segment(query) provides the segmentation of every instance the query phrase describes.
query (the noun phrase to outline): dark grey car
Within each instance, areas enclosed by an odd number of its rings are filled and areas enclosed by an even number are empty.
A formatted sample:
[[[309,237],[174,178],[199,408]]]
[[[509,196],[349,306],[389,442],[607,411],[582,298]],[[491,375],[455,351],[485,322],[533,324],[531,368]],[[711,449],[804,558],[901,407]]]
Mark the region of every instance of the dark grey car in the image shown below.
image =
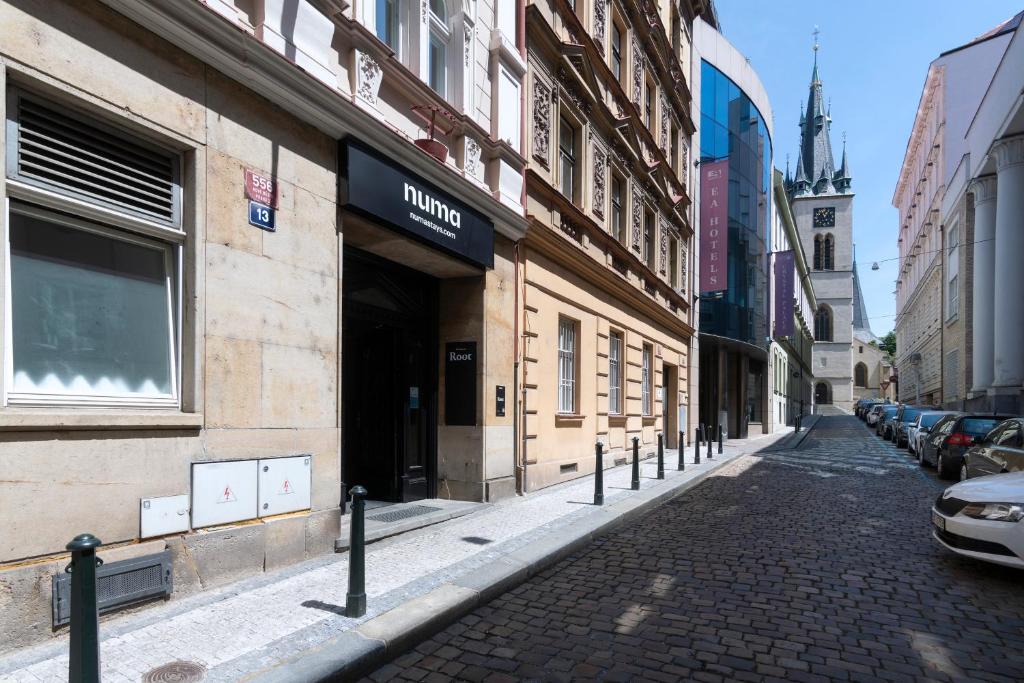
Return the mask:
[[[886,439],[890,438],[890,427],[892,419],[895,417],[899,409],[898,405],[885,405],[882,408],[875,426],[876,428],[876,434]]]
[[[975,439],[976,444],[965,453],[960,470],[960,480],[999,473],[1024,471],[1024,418],[1012,418],[1003,422],[986,435]]]
[[[902,405],[893,421],[892,428],[892,441],[899,447],[904,447],[908,442],[908,428],[917,418],[921,414],[929,409],[920,406]]]
[[[1003,421],[1015,416],[1010,415],[975,414],[966,414],[958,417],[950,426],[949,432],[937,446],[936,468],[941,479],[952,479],[959,476],[964,454],[975,445],[976,437],[984,437]]]

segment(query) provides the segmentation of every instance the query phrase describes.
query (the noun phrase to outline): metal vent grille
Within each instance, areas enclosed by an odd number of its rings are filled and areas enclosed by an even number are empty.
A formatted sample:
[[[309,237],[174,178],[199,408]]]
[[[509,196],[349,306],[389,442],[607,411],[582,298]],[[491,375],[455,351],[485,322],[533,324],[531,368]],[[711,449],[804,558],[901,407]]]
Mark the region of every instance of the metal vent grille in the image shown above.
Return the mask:
[[[8,172],[11,177],[67,195],[167,225],[176,226],[180,223],[178,157],[135,141],[129,136],[83,118],[73,117],[35,99],[21,95],[16,100],[16,143],[13,147]]]
[[[366,517],[367,521],[387,523],[391,523],[426,514],[439,511],[440,508],[428,506],[415,505],[396,510],[382,513]]]
[[[107,563],[97,568],[97,599],[100,614],[150,598],[169,596],[173,590],[172,560],[170,550],[142,557]],[[70,601],[71,575],[67,573],[53,575],[53,627],[68,624],[70,616]]]

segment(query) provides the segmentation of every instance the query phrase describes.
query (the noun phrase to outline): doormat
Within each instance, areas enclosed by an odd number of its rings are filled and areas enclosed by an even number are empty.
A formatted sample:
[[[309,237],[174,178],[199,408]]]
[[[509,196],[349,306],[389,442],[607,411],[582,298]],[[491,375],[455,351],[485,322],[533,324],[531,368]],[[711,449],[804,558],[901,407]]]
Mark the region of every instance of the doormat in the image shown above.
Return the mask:
[[[440,511],[441,508],[419,505],[411,506],[366,517],[366,520],[381,523],[391,523],[431,513]]]

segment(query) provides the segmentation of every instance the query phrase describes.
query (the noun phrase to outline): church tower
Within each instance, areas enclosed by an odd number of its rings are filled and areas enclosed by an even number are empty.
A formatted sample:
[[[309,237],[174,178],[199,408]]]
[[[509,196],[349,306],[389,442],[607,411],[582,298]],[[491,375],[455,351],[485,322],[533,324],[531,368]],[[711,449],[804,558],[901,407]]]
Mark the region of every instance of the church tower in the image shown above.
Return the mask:
[[[806,107],[800,117],[801,138],[795,175],[787,186],[793,215],[803,248],[812,266],[811,278],[818,304],[815,319],[812,358],[815,380],[815,404],[820,405],[831,404],[847,410],[853,409],[853,373],[855,273],[853,246],[853,192],[845,140],[840,165],[836,167],[830,135],[831,119],[830,105],[825,102],[818,66],[819,45],[815,39],[814,62]],[[858,325],[866,325],[862,311]]]

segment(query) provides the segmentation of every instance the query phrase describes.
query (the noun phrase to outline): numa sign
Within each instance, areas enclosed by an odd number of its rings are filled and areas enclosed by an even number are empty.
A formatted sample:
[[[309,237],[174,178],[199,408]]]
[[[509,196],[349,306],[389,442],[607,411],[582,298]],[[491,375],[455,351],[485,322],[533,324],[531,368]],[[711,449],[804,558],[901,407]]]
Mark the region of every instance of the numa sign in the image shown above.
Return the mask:
[[[493,267],[494,224],[485,216],[436,186],[349,137],[341,144],[343,185],[342,200],[345,208],[355,211],[395,231],[428,243],[465,260],[486,268]]]

